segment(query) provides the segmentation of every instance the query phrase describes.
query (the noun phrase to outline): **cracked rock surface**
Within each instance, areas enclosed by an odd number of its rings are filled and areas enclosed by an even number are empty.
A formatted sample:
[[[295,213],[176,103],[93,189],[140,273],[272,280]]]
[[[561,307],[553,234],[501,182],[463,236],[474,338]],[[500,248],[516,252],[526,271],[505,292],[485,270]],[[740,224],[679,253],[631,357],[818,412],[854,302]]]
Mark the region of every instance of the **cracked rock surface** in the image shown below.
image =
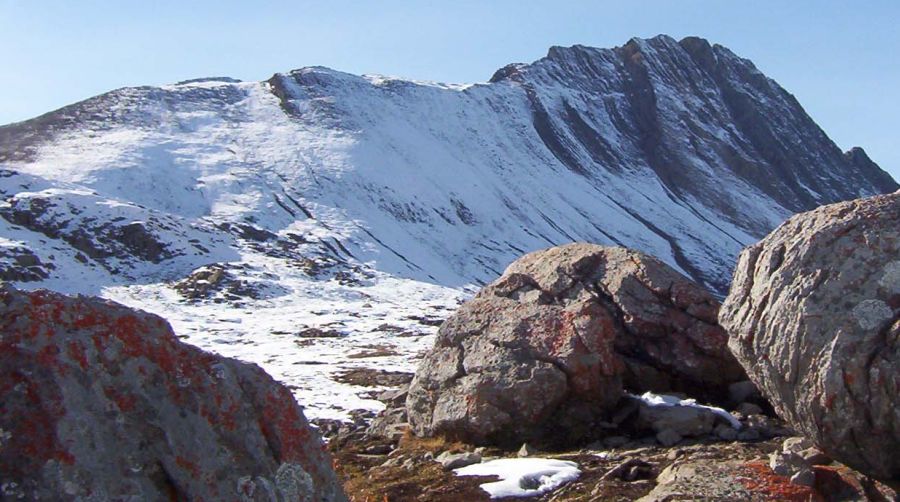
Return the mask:
[[[577,442],[597,433],[599,424],[626,391],[686,392],[697,398],[722,401],[730,384],[747,378],[727,349],[727,335],[717,323],[718,303],[710,294],[658,260],[630,249],[576,243],[527,254],[509,266],[503,275],[478,293],[441,326],[434,346],[421,363],[408,393],[407,404],[412,431],[421,436],[441,435],[475,443],[513,443],[535,438]]]
[[[883,479],[900,479],[900,401],[900,192],[830,205],[795,216],[757,244],[745,250],[740,257],[730,293],[724,304],[719,319],[730,335],[730,346],[753,380],[781,416],[833,458],[870,475]]]
[[[25,293],[8,286],[0,286],[0,486],[3,500],[159,500],[340,501],[345,498],[318,434],[310,427],[288,389],[271,378],[259,367],[208,353],[179,341],[162,318],[97,298],[71,297],[46,291]]]

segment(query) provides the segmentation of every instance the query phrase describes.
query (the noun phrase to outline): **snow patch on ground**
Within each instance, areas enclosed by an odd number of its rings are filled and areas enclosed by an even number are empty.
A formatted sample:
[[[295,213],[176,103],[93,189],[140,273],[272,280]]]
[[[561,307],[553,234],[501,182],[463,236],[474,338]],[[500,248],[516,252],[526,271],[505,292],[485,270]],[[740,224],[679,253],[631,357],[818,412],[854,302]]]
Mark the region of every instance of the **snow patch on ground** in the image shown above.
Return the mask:
[[[490,494],[491,498],[516,497],[530,497],[544,494],[578,478],[581,473],[576,462],[538,458],[515,458],[494,460],[461,468],[454,471],[458,476],[498,476],[500,481],[482,484],[481,488]]]

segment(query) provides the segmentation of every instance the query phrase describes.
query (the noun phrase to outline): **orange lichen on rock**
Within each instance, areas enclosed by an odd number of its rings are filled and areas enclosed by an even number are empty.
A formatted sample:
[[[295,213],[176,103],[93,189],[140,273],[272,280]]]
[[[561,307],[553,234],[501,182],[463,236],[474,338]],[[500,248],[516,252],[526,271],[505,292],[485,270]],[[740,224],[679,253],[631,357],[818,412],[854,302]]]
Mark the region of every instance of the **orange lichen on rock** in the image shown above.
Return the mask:
[[[809,487],[791,484],[787,477],[776,474],[766,464],[759,462],[751,462],[742,466],[746,474],[735,479],[751,492],[757,493],[772,501],[797,502],[822,501],[822,497]]]

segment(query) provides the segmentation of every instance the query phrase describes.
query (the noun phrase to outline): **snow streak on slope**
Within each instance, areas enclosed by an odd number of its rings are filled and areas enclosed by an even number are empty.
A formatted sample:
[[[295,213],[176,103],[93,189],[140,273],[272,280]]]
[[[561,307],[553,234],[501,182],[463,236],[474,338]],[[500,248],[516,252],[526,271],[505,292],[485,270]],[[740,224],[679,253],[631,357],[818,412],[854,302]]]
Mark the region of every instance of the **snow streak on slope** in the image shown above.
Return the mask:
[[[200,80],[159,88],[121,89],[22,123],[0,128],[0,277],[25,286],[99,294],[164,315],[195,344],[258,363],[293,386],[313,416],[337,416],[354,406],[376,406],[372,401],[353,398],[358,389],[328,384],[337,371],[361,364],[408,371],[434,329],[409,317],[443,317],[467,291],[498,276],[506,265],[524,252],[577,240],[633,247],[654,255],[720,294],[725,292],[736,254],[794,212],[823,203],[897,189],[897,185],[858,149],[844,155],[809,118],[789,94],[726,49],[695,39],[659,37],[614,49],[556,48],[532,65],[508,65],[485,84],[460,86],[351,75],[316,66],[276,75],[266,82]],[[305,327],[330,327],[347,336],[309,340],[294,336]],[[206,268],[183,281],[194,269],[219,263],[214,281]],[[365,350],[399,354],[346,359]]]

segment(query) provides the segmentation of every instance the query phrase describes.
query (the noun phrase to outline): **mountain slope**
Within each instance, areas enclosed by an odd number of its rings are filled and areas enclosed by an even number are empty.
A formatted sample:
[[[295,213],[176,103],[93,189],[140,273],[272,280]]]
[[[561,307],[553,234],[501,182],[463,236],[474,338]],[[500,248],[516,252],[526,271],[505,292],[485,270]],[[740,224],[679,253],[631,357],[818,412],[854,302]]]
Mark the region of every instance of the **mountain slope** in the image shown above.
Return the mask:
[[[462,86],[353,75],[315,66],[277,75],[262,83],[209,78],[169,86],[120,89],[25,122],[0,127],[0,276],[33,287],[99,293],[159,311],[199,333],[199,312],[208,312],[207,324],[229,316],[214,301],[246,306],[248,312],[278,308],[304,315],[303,301],[344,304],[340,321],[345,332],[358,331],[352,313],[366,303],[391,302],[386,283],[400,288],[407,308],[452,307],[464,288],[491,280],[523,252],[576,240],[628,246],[654,255],[721,295],[726,291],[736,254],[793,213],[840,200],[896,190],[899,186],[858,148],[844,154],[809,117],[791,95],[727,49],[694,37],[678,41],[661,36],[647,40],[634,39],[619,48],[555,47],[536,63],[503,67],[488,83]],[[176,289],[171,285],[199,267],[219,263],[222,273],[207,270]],[[222,327],[237,337],[283,327]],[[412,330],[408,311],[399,317],[386,308],[392,326]],[[218,273],[215,285],[203,278]],[[397,368],[409,365],[398,355]],[[280,345],[270,355],[289,350]]]

